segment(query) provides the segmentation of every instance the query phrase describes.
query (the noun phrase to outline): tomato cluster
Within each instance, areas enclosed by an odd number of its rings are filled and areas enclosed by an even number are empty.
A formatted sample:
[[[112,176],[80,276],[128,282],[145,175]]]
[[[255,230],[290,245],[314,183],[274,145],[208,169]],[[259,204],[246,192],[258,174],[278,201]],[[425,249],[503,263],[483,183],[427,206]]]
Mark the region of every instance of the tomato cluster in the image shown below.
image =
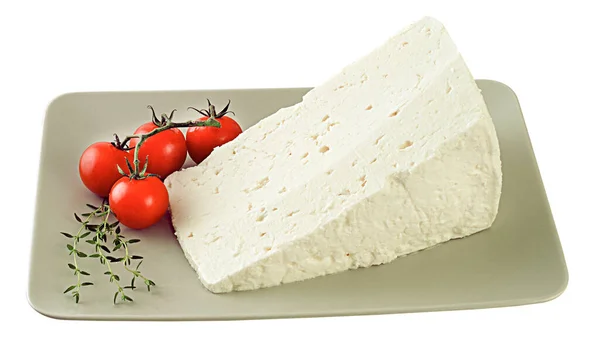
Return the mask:
[[[163,114],[161,120],[157,118],[153,108],[149,106],[152,111],[152,121],[142,125],[135,130],[133,135],[122,142],[116,137],[115,142],[98,142],[91,145],[81,155],[79,163],[79,174],[84,185],[92,192],[101,197],[108,198],[111,209],[119,221],[124,225],[133,229],[142,229],[152,226],[161,219],[168,210],[169,201],[167,189],[161,180],[182,168],[188,155],[197,165],[207,158],[214,149],[236,138],[243,131],[234,119],[227,117],[229,104],[218,114],[214,106],[208,101],[209,109],[198,109],[189,107],[203,115],[196,121],[206,121],[214,118],[221,124],[219,128],[208,126],[190,126],[185,136],[181,131],[169,124],[174,113],[169,117]],[[135,149],[139,140],[143,140],[138,148],[137,165],[135,161]],[[164,129],[151,135],[148,134],[159,128]]]

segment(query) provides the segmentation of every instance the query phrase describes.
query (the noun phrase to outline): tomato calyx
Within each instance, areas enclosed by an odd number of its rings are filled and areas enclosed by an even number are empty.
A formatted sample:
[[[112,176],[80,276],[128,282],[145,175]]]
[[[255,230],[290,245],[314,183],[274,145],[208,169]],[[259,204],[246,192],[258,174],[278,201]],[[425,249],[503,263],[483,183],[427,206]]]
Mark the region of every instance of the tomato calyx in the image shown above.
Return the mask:
[[[129,171],[129,174],[125,173],[118,164],[117,166],[118,170],[121,175],[127,177],[132,180],[142,180],[149,177],[155,177],[160,178],[158,174],[147,173],[148,161],[149,156],[146,156],[145,162],[144,166],[140,172],[139,169],[139,161],[134,167],[131,163],[127,158],[126,161],[127,167]],[[134,161],[134,165],[136,163],[137,157]],[[138,170],[136,171],[136,165]]]
[[[234,116],[236,114],[232,111],[229,111],[228,109],[230,105],[231,101],[229,100],[228,104],[218,113],[216,113],[216,111],[215,106],[211,103],[209,99],[207,99],[208,103],[208,109],[201,109],[199,110],[193,107],[188,107],[188,110],[194,110],[204,116],[210,118],[214,119],[218,119],[230,113]]]
[[[127,138],[122,141],[120,139],[116,133],[113,134],[115,140],[109,143],[113,146],[120,150],[127,151],[128,151],[134,148],[127,145],[130,139],[128,138]]]
[[[169,116],[168,117],[165,113],[161,114],[161,118],[159,119],[156,115],[154,108],[150,105],[146,106],[152,111],[152,121],[155,126],[160,127],[167,125],[169,121],[171,123],[174,113],[178,110],[174,109],[172,110]]]

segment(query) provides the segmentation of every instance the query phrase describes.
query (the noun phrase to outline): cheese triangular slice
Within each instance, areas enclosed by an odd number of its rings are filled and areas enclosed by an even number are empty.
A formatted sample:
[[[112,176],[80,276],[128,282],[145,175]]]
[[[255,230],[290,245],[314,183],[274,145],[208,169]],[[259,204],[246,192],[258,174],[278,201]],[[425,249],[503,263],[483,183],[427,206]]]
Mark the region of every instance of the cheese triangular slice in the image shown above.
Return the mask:
[[[431,18],[425,18],[408,27],[368,55],[348,66],[323,84],[308,92],[300,103],[280,110],[251,127],[234,140],[216,149],[202,164],[173,174],[165,180],[169,193],[172,222],[184,254],[206,288],[215,293],[257,289],[390,262],[399,257],[453,239],[467,236],[490,227],[497,215],[502,179],[499,146],[493,124],[481,94],[463,59],[442,24]]]

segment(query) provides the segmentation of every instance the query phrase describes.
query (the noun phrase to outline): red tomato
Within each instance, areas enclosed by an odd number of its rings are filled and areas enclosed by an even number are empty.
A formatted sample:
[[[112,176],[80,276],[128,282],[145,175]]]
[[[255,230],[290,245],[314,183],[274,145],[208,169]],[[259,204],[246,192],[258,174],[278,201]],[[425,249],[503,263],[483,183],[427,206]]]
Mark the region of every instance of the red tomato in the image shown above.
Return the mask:
[[[198,110],[194,108],[190,107],[203,115],[199,120],[204,122],[212,116],[221,124],[220,128],[212,127],[192,127],[187,130],[186,137],[186,143],[188,152],[193,161],[198,164],[208,157],[216,147],[220,146],[234,139],[242,133],[242,129],[236,121],[224,115],[228,113],[234,113],[228,111],[229,103],[222,111],[217,114],[212,104],[208,101],[209,105],[209,109]]]
[[[79,162],[79,172],[81,180],[88,189],[99,196],[103,197],[107,197],[112,187],[116,181],[123,177],[118,171],[117,164],[128,174],[128,169],[126,163],[126,157],[133,163],[133,156],[126,151],[120,149],[109,142],[97,142],[88,147],[83,153]]]
[[[148,162],[147,173],[159,175],[162,180],[172,173],[182,168],[187,156],[186,142],[183,134],[179,129],[173,128],[161,132],[144,141],[140,148],[138,157],[140,161],[140,170],[144,167],[146,157],[148,157]],[[133,134],[145,134],[159,127],[152,122],[148,122],[140,126]],[[134,138],[130,141],[129,146],[134,148],[138,141]],[[134,150],[129,150],[133,156]]]
[[[109,199],[109,204],[111,209],[120,223],[132,229],[145,229],[155,224],[164,216],[167,211],[169,203],[169,198],[167,189],[159,178],[152,176],[141,179],[123,177],[115,183],[110,192]]]

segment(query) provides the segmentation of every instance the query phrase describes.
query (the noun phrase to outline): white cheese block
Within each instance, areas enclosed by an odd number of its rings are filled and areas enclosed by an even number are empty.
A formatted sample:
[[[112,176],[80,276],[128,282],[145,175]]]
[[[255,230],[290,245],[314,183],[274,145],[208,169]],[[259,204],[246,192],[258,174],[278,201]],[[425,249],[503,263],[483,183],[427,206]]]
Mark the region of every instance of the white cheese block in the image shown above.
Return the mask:
[[[373,52],[345,68],[338,74],[306,94],[300,103],[280,110],[247,130],[236,139],[217,149],[200,165],[173,174],[165,180],[169,193],[172,222],[184,254],[206,288],[215,293],[257,289],[390,262],[399,257],[453,239],[467,236],[490,227],[497,214],[502,180],[499,147],[493,124],[479,89],[443,25],[432,18],[424,18],[405,29]]]

